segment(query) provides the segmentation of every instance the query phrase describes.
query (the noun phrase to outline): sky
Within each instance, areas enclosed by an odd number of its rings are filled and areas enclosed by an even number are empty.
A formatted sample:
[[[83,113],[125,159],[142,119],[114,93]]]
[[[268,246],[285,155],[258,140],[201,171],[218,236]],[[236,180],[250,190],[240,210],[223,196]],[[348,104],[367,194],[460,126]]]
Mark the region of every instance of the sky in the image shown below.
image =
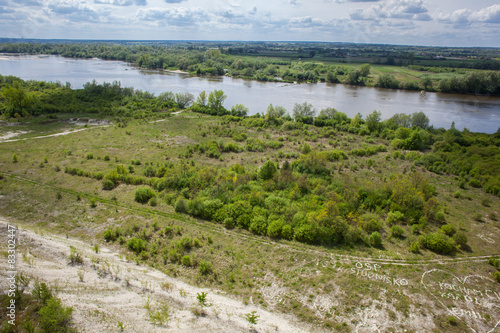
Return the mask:
[[[254,1],[236,0],[14,0],[0,0],[0,37],[13,38],[58,39],[184,40],[283,41],[311,41],[369,43],[436,46],[487,47],[500,47],[500,5],[498,0],[284,0],[258,0]]]

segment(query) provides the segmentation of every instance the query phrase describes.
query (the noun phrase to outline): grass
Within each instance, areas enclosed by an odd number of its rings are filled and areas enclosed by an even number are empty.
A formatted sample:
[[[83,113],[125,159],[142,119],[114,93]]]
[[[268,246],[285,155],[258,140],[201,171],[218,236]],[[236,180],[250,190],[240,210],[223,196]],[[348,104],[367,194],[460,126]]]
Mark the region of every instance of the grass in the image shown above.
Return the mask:
[[[222,225],[200,220],[174,211],[174,207],[166,202],[166,194],[160,193],[156,207],[136,202],[133,195],[138,186],[122,184],[111,191],[102,190],[101,181],[85,177],[72,176],[62,171],[68,166],[95,173],[115,169],[120,165],[129,166],[133,160],[141,162],[133,165],[135,175],[143,175],[148,166],[168,162],[177,163],[194,161],[195,165],[225,167],[238,163],[256,171],[268,159],[282,163],[287,159],[293,161],[301,154],[301,145],[306,141],[313,149],[333,150],[329,140],[336,140],[339,149],[345,150],[349,157],[345,162],[330,162],[329,166],[335,170],[335,180],[347,187],[361,185],[371,188],[382,186],[392,175],[410,171],[415,163],[406,159],[386,158],[396,152],[387,141],[376,137],[370,138],[339,132],[332,138],[321,137],[318,128],[308,127],[308,134],[280,129],[260,131],[233,123],[224,124],[222,119],[185,112],[173,118],[159,123],[133,122],[123,128],[115,127],[95,128],[65,136],[40,139],[27,142],[0,143],[0,171],[5,176],[0,182],[0,215],[31,228],[36,227],[84,239],[94,244],[96,238],[104,240],[104,231],[110,228],[118,228],[122,231],[125,242],[121,249],[129,259],[147,263],[171,275],[197,285],[221,289],[243,300],[253,299],[254,304],[293,314],[302,320],[318,325],[353,328],[359,311],[366,311],[363,304],[379,300],[383,289],[385,299],[396,308],[396,314],[404,317],[422,296],[429,302],[435,301],[420,284],[423,272],[433,268],[447,270],[450,266],[430,261],[436,259],[452,262],[455,274],[462,276],[475,272],[492,275],[487,259],[462,262],[422,249],[412,252],[409,245],[417,241],[410,225],[401,225],[404,237],[387,239],[392,226],[383,223],[380,231],[383,241],[381,249],[361,245],[354,248],[344,245],[333,247],[315,246],[288,240],[272,240],[238,228],[227,230]],[[445,206],[446,222],[467,234],[470,250],[457,252],[456,257],[495,255],[495,247],[476,235],[483,234],[496,243],[500,242],[496,221],[483,222],[493,212],[498,216],[499,200],[475,188],[460,189],[461,199],[452,195],[460,188],[457,180],[450,176],[432,174],[417,168],[437,189],[436,199]],[[219,131],[227,128],[247,133],[248,137],[277,141],[282,136],[284,146],[278,150],[268,149],[261,152],[222,153],[222,159],[212,159],[205,154],[186,157],[189,147],[221,139]],[[189,256],[189,265],[162,255],[164,249],[173,249],[186,238],[199,240],[197,245],[184,250],[183,256]],[[386,146],[388,151],[367,157],[358,157],[348,154],[351,150],[360,148],[363,143]],[[147,256],[126,250],[126,242],[131,237],[142,237],[148,241]],[[168,308],[153,311],[151,319],[160,325],[168,323]],[[41,124],[25,125],[35,137]],[[369,258],[380,265],[376,271],[364,261]],[[223,136],[224,143],[245,144]],[[426,225],[427,230],[433,232],[441,226]],[[17,153],[18,163],[11,163],[13,151]],[[385,305],[381,309],[389,315],[392,308]],[[408,282],[403,286],[394,282],[403,278]],[[435,303],[441,314],[447,313],[439,303]],[[452,326],[446,317],[439,325]],[[43,169],[38,166],[46,157],[48,162]],[[87,154],[92,154],[94,159],[86,159]],[[478,215],[482,217],[480,222],[473,218]],[[90,208],[91,199],[97,206]],[[63,170],[57,172],[56,163]],[[410,265],[399,265],[403,260]],[[120,245],[118,238],[113,244]]]

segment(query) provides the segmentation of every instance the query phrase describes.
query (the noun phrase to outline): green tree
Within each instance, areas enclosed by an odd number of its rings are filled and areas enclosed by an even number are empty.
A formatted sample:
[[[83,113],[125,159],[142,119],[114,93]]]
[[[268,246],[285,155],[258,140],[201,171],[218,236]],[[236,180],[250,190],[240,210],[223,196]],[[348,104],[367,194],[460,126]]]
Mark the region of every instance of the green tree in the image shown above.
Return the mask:
[[[422,84],[424,88],[424,90],[426,90],[430,87],[431,89],[433,84],[431,78],[428,76],[424,76],[421,81]]]
[[[206,106],[207,104],[207,96],[205,91],[202,91],[197,98],[196,103],[197,104],[201,106]]]
[[[40,325],[42,332],[51,333],[64,333],[68,332],[69,327],[73,310],[73,307],[66,307],[62,306],[60,298],[53,297],[48,300],[46,305],[40,309],[38,313],[40,316]]]
[[[309,118],[313,119],[316,114],[316,111],[310,103],[305,102],[301,104],[295,103],[293,109],[293,116],[296,121],[302,118]]]
[[[368,128],[368,129],[371,133],[379,130],[381,125],[380,120],[381,122],[381,112],[374,110],[372,113],[367,116],[365,122]]]
[[[399,81],[393,75],[389,74],[382,74],[378,79],[376,85],[377,87],[393,89],[398,89],[399,87]]]
[[[12,86],[8,84],[1,91],[3,95],[8,102],[8,109],[9,115],[13,115],[17,113],[22,116],[25,110],[33,103],[33,99],[24,89],[19,81],[14,81]]]
[[[280,106],[274,106],[271,104],[267,107],[266,111],[265,118],[267,122],[276,122],[277,119],[284,116],[286,114],[286,110],[284,107]]]
[[[231,115],[236,116],[242,117],[247,115],[249,110],[248,109],[248,108],[241,104],[235,104],[231,109]]]
[[[177,104],[180,109],[184,109],[189,106],[194,99],[194,97],[191,93],[187,92],[182,92],[184,93],[176,93],[175,96],[175,100]]]
[[[261,167],[258,174],[260,179],[265,180],[267,180],[272,179],[277,170],[277,169],[275,165],[272,161],[269,160]]]
[[[362,77],[366,77],[370,74],[370,70],[371,68],[369,64],[365,64],[361,66],[359,70],[360,72],[360,76]]]
[[[424,112],[416,112],[411,114],[411,122],[412,126],[419,127],[423,129],[424,129],[428,128],[429,124],[429,119],[425,114]]]
[[[223,103],[227,97],[222,90],[216,90],[212,92],[210,92],[208,99],[208,107],[218,112],[220,112],[223,108]]]

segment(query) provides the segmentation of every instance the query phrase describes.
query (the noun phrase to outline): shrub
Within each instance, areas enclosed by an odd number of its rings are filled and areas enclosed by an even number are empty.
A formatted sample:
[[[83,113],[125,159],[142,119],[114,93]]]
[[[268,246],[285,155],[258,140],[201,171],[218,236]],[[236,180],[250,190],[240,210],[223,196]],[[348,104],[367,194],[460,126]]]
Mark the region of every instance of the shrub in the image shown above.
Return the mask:
[[[455,191],[453,195],[453,197],[458,199],[461,198],[461,192],[459,191]]]
[[[134,198],[136,202],[143,204],[145,204],[152,198],[156,196],[156,194],[151,188],[147,187],[139,187],[141,188],[137,188],[134,194]]]
[[[394,223],[398,222],[404,221],[404,214],[398,211],[393,211],[395,212],[389,212],[386,219],[386,223],[389,225],[396,224]]]
[[[92,153],[88,153],[86,156],[86,159],[89,160],[94,158],[93,154]]]
[[[497,271],[493,273],[493,276],[496,281],[500,283],[500,272]]]
[[[381,247],[382,243],[382,238],[379,232],[375,231],[369,236],[368,240],[370,245],[374,247]]]
[[[416,253],[420,252],[420,245],[418,241],[417,241],[410,243],[410,251],[414,253]]]
[[[14,153],[12,157],[12,161],[13,163],[17,163],[18,162],[18,158],[16,154]]]
[[[104,178],[102,181],[102,186],[103,190],[111,190],[115,188],[116,186],[116,184],[110,179]]]
[[[137,254],[139,254],[146,249],[147,245],[147,243],[143,240],[135,237],[130,239],[127,242],[127,247],[130,251],[131,250]]]
[[[212,264],[206,261],[201,261],[199,266],[199,270],[202,275],[207,275],[212,273],[213,271],[213,269]]]
[[[48,300],[52,298],[53,297],[52,292],[45,282],[40,283],[36,280],[32,291],[33,292],[31,292],[35,300],[40,304],[44,306],[47,304]]]
[[[453,225],[447,224],[448,225],[444,225],[441,227],[441,231],[448,236],[452,236],[456,233],[456,229]]]
[[[73,310],[73,307],[66,307],[62,306],[60,299],[53,297],[48,300],[46,305],[39,310],[38,313],[40,317],[40,325],[42,332],[51,333],[64,333],[68,332],[69,327]]]
[[[455,241],[451,238],[440,232],[429,234],[421,237],[422,243],[423,246],[431,251],[443,254],[452,254],[455,250]]]
[[[175,212],[180,213],[186,213],[187,211],[187,203],[185,199],[181,197],[175,202],[174,206]]]
[[[391,227],[390,232],[392,237],[402,237],[404,233],[404,229],[401,227],[397,225]]]
[[[72,265],[77,264],[83,264],[83,258],[76,248],[72,246],[70,246],[70,254],[68,258],[70,260],[70,264]]]
[[[187,267],[191,266],[191,257],[188,255],[184,255],[181,260],[182,265],[187,266]]]
[[[455,241],[456,245],[460,246],[460,248],[467,246],[468,239],[464,232],[460,231],[457,231],[453,236],[453,240]]]
[[[469,185],[476,188],[480,188],[482,186],[480,181],[474,178],[473,178],[469,180]]]

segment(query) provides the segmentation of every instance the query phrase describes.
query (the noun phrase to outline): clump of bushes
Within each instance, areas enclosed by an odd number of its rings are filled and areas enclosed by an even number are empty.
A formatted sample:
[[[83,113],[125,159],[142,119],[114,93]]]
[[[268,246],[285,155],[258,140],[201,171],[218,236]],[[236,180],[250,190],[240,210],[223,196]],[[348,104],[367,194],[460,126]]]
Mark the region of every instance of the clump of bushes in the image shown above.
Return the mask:
[[[134,194],[134,200],[139,203],[146,204],[152,198],[156,196],[156,195],[155,191],[148,187],[141,187],[137,189],[136,190]]]
[[[454,240],[448,236],[441,232],[437,232],[425,235],[420,237],[421,243],[423,247],[437,253],[444,254],[449,254],[453,253],[456,249],[456,244]]]

